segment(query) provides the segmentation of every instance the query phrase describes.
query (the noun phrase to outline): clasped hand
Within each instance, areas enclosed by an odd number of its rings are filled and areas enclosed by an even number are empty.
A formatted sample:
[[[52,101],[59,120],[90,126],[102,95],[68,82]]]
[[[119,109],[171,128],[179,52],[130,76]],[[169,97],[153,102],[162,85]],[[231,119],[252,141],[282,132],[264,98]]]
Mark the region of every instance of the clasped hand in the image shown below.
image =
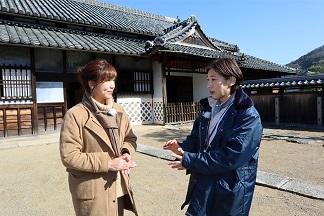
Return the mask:
[[[131,156],[127,153],[124,154],[117,158],[115,158],[110,162],[109,166],[109,170],[112,171],[120,171],[124,174],[128,174],[130,173],[130,169],[136,167],[136,163],[135,162],[131,160]]]

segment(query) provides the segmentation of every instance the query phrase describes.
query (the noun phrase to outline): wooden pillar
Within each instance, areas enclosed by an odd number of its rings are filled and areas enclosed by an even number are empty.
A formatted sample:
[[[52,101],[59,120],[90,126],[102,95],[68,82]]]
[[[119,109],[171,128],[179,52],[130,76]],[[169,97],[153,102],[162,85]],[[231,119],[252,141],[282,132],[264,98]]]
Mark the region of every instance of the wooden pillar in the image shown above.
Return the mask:
[[[36,89],[36,85],[35,66],[35,52],[34,48],[30,48],[30,64],[31,68],[32,86],[32,99],[33,103],[32,116],[32,133],[34,134],[38,134],[38,109],[37,100]]]
[[[322,124],[322,113],[323,115],[322,110],[322,97],[317,97],[317,123],[320,127]]]
[[[275,124],[278,125],[279,125],[280,121],[280,109],[279,98],[275,98]]]
[[[3,111],[3,119],[4,133],[4,137],[7,137],[8,135],[7,121],[6,108],[4,108]]]
[[[167,121],[166,117],[167,113],[166,112],[167,100],[167,96],[166,79],[166,62],[167,60],[165,55],[163,55],[162,68],[162,91],[164,108],[163,110],[164,120],[163,124],[165,124]]]
[[[68,84],[65,80],[63,83],[63,87],[64,103],[63,112],[64,114],[67,110],[67,86]],[[66,75],[67,73],[67,53],[65,49],[62,54],[63,56],[62,55],[63,61],[63,74]]]
[[[33,121],[32,125],[33,129],[32,133],[34,134],[38,134],[38,107],[37,103],[36,86],[36,78],[33,72],[32,73],[32,94],[33,102],[32,117]]]

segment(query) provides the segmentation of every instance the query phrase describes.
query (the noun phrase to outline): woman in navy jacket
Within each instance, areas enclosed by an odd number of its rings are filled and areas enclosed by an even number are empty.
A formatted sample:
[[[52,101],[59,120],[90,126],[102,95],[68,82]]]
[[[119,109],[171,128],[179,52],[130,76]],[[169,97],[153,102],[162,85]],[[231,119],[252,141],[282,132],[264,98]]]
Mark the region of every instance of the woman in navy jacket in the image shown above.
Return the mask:
[[[256,181],[257,168],[258,162],[258,153],[263,130],[259,114],[253,105],[251,98],[244,92],[240,86],[244,78],[242,72],[237,64],[234,60],[225,58],[226,59],[213,60],[207,67],[208,73],[207,77],[208,83],[208,88],[212,97],[205,98],[200,101],[202,108],[202,113],[195,121],[191,133],[184,142],[179,143],[175,140],[169,140],[162,148],[173,151],[176,154],[172,154],[177,160],[169,163],[172,167],[181,170],[186,169],[188,174],[191,173],[186,199],[181,208],[189,204],[186,215],[191,216],[243,215],[248,215],[251,204]]]

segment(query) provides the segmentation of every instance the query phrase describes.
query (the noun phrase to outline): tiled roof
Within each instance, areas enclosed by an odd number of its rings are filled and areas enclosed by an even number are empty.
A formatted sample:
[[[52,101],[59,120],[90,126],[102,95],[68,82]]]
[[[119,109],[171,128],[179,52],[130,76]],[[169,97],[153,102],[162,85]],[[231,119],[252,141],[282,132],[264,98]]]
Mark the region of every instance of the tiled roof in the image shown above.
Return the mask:
[[[17,23],[13,22],[3,21],[0,20],[0,43],[8,43],[37,46],[42,47],[51,47],[67,49],[87,50],[94,51],[99,51],[111,53],[119,53],[133,55],[139,55],[144,52],[144,40],[118,36],[85,32],[84,31],[80,31],[41,26],[37,25],[30,25]]]
[[[265,70],[274,71],[285,72],[289,73],[296,74],[297,70],[286,66],[281,65],[268,61],[249,55],[244,54],[243,58],[244,60],[240,62],[240,66],[244,68],[248,68]]]
[[[39,0],[35,1],[27,0],[0,0],[0,13],[10,13],[20,17],[39,18],[45,20],[49,20],[77,24],[86,25],[94,27],[99,27],[122,31],[147,35],[157,35],[163,33],[163,30],[174,24],[178,19],[168,17],[145,12],[124,7],[110,4],[98,1],[90,0]]]
[[[239,49],[237,45],[231,44],[217,39],[212,37],[208,37],[209,40],[216,46],[226,50],[235,52],[239,52]]]
[[[242,88],[247,88],[245,89],[253,88],[251,89],[262,88],[285,87],[297,87],[308,86],[323,85],[324,83],[324,74],[319,74],[321,75],[305,76],[290,76],[278,78],[261,79],[255,80],[247,80],[242,84]]]
[[[163,52],[174,52],[181,53],[198,56],[210,58],[226,58],[226,57],[235,59],[236,60],[240,61],[241,57],[241,55],[236,55],[236,53],[229,52],[224,50],[223,51],[217,50],[212,49],[200,46],[182,45],[184,44],[176,43],[166,43],[161,47],[165,48],[158,51]]]
[[[294,69],[257,58],[240,52],[238,47],[235,45],[229,44],[216,39],[215,38],[207,37],[201,30],[197,20],[193,15],[186,20],[178,23],[172,26],[165,30],[165,34],[157,37],[152,41],[147,41],[145,45],[145,49],[147,53],[149,53],[154,50],[155,53],[158,49],[159,52],[171,52],[182,53],[209,58],[218,58],[227,57],[232,58],[238,61],[241,67],[248,68],[272,71],[276,71],[295,74],[296,72]],[[210,45],[203,46],[205,45],[189,44],[182,41],[189,36],[196,37],[200,37],[204,41],[208,41]]]
[[[159,47],[159,52],[175,52],[211,58],[222,57],[229,57],[234,58],[239,61],[242,67],[265,70],[270,70],[289,73],[296,73],[293,69],[247,55],[240,53],[238,46],[221,41],[211,37],[206,36],[200,28],[197,19],[193,16],[181,22],[177,19],[145,12],[102,2],[93,0],[0,0],[0,14],[11,15],[20,19],[22,23],[26,19],[44,21],[50,23],[65,24],[68,26],[64,28],[48,27],[34,24],[21,24],[11,21],[0,21],[0,42],[5,43],[21,44],[25,45],[54,47],[68,49],[78,49],[137,55],[149,53],[152,47]],[[69,26],[77,26],[82,29],[88,28],[101,29],[102,31],[121,32],[155,38],[155,40],[144,43],[143,40],[91,32],[71,30]],[[192,38],[202,39],[204,44],[200,45],[196,45],[183,42],[189,34]]]

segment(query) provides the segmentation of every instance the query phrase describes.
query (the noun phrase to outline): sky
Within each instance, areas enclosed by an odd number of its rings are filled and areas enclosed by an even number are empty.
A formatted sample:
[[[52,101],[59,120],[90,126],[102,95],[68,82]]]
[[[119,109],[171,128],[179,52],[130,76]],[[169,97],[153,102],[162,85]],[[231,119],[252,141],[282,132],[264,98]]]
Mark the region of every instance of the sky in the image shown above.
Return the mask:
[[[266,60],[279,64],[284,65],[296,60],[300,57],[321,46],[324,45],[324,0],[100,0],[108,3],[174,18],[178,17],[182,20],[187,19],[190,15],[195,15],[201,28],[207,35],[228,43],[235,44],[239,47],[241,52]]]

